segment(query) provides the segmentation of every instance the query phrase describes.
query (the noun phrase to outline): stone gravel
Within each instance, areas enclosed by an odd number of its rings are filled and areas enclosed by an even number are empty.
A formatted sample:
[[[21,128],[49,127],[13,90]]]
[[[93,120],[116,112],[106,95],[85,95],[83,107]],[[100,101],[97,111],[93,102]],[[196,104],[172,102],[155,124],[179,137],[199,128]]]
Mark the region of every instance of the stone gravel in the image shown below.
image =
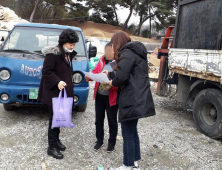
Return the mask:
[[[88,100],[88,106],[86,112],[73,113],[73,122],[77,128],[62,128],[60,135],[62,142],[68,147],[64,154],[64,159],[58,160],[46,155],[47,145],[48,111],[45,107],[22,107],[12,111],[5,111],[0,104],[0,170],[96,170],[99,165],[103,165],[105,170],[118,167],[122,164],[123,155],[122,150],[123,141],[121,135],[120,123],[119,128],[116,147],[115,151],[111,153],[106,152],[107,143],[109,134],[107,120],[105,120],[105,136],[104,145],[102,149],[98,151],[94,151],[93,147],[96,141],[95,134],[95,112],[93,94],[94,83],[90,81],[90,92]],[[218,170],[222,169],[222,145],[221,140],[214,140],[200,133],[195,126],[192,115],[192,108],[176,102],[173,98],[156,96],[156,88],[157,84],[152,83],[152,91],[156,109],[157,115],[152,117],[139,120],[138,128],[141,144],[141,152],[142,160],[138,162],[142,170]]]

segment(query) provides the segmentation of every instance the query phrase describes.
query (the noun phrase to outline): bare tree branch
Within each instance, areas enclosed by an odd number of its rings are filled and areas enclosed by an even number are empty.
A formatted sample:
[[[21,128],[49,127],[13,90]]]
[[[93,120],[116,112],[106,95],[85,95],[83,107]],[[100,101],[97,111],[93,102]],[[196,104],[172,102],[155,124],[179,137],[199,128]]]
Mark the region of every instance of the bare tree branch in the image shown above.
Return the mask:
[[[41,2],[43,0],[37,0],[36,4],[35,5],[34,9],[30,17],[30,22],[34,21],[33,20],[34,15],[37,10],[38,6]]]

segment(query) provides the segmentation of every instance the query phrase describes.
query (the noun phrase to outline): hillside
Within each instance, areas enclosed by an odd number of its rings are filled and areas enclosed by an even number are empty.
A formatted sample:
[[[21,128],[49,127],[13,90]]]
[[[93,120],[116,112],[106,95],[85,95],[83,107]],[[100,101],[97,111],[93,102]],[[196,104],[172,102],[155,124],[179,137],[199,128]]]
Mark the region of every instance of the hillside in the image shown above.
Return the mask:
[[[110,39],[115,32],[119,31],[123,31],[124,30],[120,27],[115,26],[107,24],[97,23],[95,23],[91,21],[89,21],[81,23],[77,21],[59,21],[58,24],[74,26],[78,27],[82,29],[86,37],[95,37],[103,39]],[[130,36],[133,41],[138,41],[150,43],[158,43],[158,42],[152,39],[140,37],[138,36],[134,36],[130,31],[126,31]]]

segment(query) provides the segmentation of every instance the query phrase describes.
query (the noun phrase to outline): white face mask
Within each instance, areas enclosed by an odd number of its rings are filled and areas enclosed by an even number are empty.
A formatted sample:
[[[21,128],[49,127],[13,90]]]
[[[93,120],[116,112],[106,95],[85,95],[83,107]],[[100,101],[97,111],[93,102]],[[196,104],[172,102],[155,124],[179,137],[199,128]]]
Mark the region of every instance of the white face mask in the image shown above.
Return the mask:
[[[70,50],[65,47],[64,48],[65,52],[69,52],[69,53],[73,52],[74,49]]]

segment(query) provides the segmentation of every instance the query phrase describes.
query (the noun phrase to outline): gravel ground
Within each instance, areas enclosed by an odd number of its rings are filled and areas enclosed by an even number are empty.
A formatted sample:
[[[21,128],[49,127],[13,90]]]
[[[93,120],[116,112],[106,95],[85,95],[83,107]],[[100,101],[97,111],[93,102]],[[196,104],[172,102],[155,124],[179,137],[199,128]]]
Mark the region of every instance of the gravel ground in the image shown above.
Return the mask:
[[[5,111],[2,105],[0,105],[1,112],[0,117],[0,170],[52,170],[96,170],[99,165],[103,165],[105,169],[111,169],[122,165],[122,157],[123,159],[122,149],[123,141],[121,137],[121,130],[119,125],[118,138],[115,151],[111,153],[106,153],[107,142],[108,138],[108,128],[107,121],[105,121],[105,139],[103,149],[94,152],[93,147],[96,140],[95,135],[95,130],[94,119],[95,115],[94,108],[94,101],[92,98],[94,83],[90,82],[90,91],[87,110],[83,113],[75,113],[73,116],[73,123],[77,126],[74,129],[68,128],[61,128],[61,140],[68,147],[64,154],[64,159],[60,160],[47,156],[46,152],[47,148],[47,138],[48,116],[47,109],[40,107],[27,107],[19,108],[14,111]],[[157,115],[149,118],[139,120],[138,128],[141,144],[141,153],[142,159],[139,163],[142,170],[218,170],[222,169],[222,154],[221,141],[208,138],[199,132],[195,126],[192,116],[192,110],[188,107],[176,102],[172,99],[165,97],[160,97],[156,95],[156,84],[152,84],[152,89]]]

